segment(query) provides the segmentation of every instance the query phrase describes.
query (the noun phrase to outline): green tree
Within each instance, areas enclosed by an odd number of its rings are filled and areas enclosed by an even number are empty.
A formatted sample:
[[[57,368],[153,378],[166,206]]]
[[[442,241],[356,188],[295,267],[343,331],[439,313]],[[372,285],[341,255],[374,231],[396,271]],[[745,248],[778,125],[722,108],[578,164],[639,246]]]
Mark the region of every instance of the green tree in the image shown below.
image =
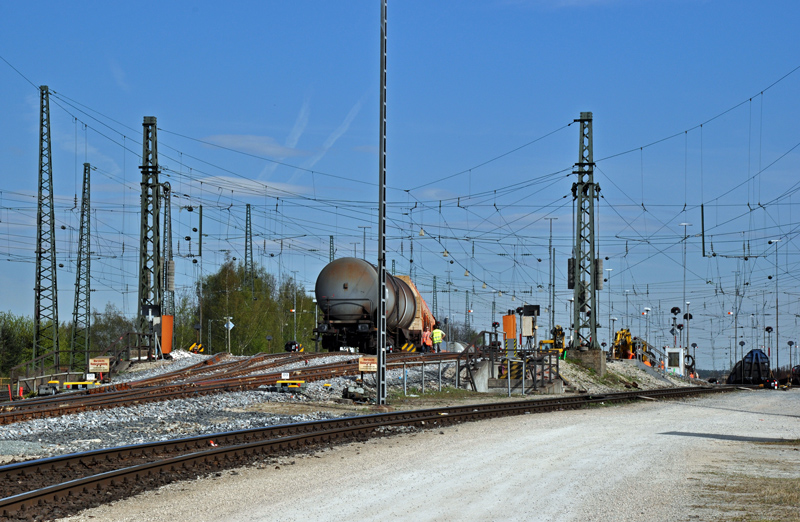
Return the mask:
[[[91,320],[90,343],[90,351],[93,355],[106,350],[116,343],[123,342],[126,334],[137,330],[135,318],[129,318],[112,303],[107,303],[102,313],[96,309],[92,309]]]
[[[29,361],[32,357],[33,335],[33,321],[31,317],[16,316],[9,312],[0,312],[0,373],[5,376],[9,375],[10,369],[19,364]]]
[[[313,301],[293,279],[289,279],[278,285],[274,276],[258,266],[254,268],[254,278],[251,284],[247,279],[243,264],[228,259],[216,273],[203,278],[199,283],[199,293],[205,330],[204,345],[215,353],[227,350],[227,331],[224,327],[227,317],[231,317],[231,321],[235,326],[230,332],[230,349],[233,354],[245,355],[271,351],[282,351],[285,343],[294,338],[294,322],[296,313],[298,341],[308,346],[314,326]],[[267,341],[267,336],[272,337],[272,341]],[[209,319],[212,325],[208,329]]]
[[[173,349],[188,349],[193,343],[197,342],[198,331],[194,328],[200,321],[199,315],[200,310],[195,296],[188,290],[178,291],[175,300],[174,321],[173,325],[174,331],[174,342]]]

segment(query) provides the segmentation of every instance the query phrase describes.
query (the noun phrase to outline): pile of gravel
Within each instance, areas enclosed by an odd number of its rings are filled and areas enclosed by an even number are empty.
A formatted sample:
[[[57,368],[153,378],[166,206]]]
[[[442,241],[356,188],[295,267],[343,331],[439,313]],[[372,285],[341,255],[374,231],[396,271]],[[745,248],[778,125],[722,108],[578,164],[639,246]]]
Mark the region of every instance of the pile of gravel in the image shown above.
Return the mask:
[[[686,386],[692,386],[692,384],[668,375],[664,377],[654,377],[644,370],[635,365],[634,361],[613,361],[607,363],[606,368],[607,372],[620,378],[629,383],[635,383],[640,389],[653,389]],[[565,381],[580,391],[585,391],[589,393],[610,393],[630,390],[622,383],[615,383],[613,378],[608,378],[601,380],[584,368],[566,361],[559,361],[559,372]]]
[[[201,354],[196,354],[182,350],[174,350],[171,353],[172,359],[147,362],[138,362],[131,366],[127,372],[114,376],[111,383],[118,383],[129,382],[157,377],[166,373],[177,371],[199,363],[211,357],[212,356]]]
[[[45,457],[109,447],[120,446],[267,426],[333,418],[337,416],[319,411],[311,414],[289,415],[268,413],[246,410],[254,405],[271,402],[310,401],[309,396],[257,390],[245,392],[227,393],[96,411],[85,412],[57,417],[20,422],[6,427],[0,432],[0,455],[21,455]]]

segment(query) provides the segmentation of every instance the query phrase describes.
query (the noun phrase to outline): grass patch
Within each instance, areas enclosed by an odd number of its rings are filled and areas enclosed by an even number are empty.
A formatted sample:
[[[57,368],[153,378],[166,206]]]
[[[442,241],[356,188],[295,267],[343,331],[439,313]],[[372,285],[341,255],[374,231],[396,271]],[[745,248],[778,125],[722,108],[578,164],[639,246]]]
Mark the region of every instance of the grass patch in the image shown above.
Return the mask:
[[[800,447],[800,439],[792,439],[790,440],[780,441],[762,442],[757,444],[768,445],[787,446]]]
[[[704,496],[714,504],[717,510],[730,513],[724,520],[737,521],[775,521],[800,522],[800,478],[779,478],[759,477],[740,474],[726,474],[718,477],[719,481],[713,484],[706,485]],[[732,511],[741,513],[735,516]]]

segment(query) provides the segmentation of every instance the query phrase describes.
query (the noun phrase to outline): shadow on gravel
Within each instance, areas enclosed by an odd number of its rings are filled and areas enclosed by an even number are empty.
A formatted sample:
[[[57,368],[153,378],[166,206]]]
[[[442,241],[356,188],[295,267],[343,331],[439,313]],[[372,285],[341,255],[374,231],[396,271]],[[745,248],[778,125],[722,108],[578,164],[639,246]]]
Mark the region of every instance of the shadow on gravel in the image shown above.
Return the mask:
[[[748,442],[789,442],[788,439],[759,437],[751,437],[730,435],[707,433],[677,432],[674,431],[670,432],[664,432],[659,435],[670,435],[691,437],[706,438],[724,440]]]

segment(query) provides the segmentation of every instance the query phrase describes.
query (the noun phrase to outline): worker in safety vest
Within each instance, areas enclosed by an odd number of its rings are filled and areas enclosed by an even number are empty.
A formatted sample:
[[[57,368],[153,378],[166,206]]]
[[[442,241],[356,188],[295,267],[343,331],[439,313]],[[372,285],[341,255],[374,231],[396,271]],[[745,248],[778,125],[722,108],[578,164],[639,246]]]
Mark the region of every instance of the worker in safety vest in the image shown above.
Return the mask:
[[[422,348],[421,346],[423,352],[430,352],[432,348],[432,335],[428,326],[426,326],[423,331],[421,341],[422,339]]]
[[[441,343],[444,337],[445,337],[445,333],[436,325],[436,326],[432,333],[433,349],[434,353],[441,353]]]

